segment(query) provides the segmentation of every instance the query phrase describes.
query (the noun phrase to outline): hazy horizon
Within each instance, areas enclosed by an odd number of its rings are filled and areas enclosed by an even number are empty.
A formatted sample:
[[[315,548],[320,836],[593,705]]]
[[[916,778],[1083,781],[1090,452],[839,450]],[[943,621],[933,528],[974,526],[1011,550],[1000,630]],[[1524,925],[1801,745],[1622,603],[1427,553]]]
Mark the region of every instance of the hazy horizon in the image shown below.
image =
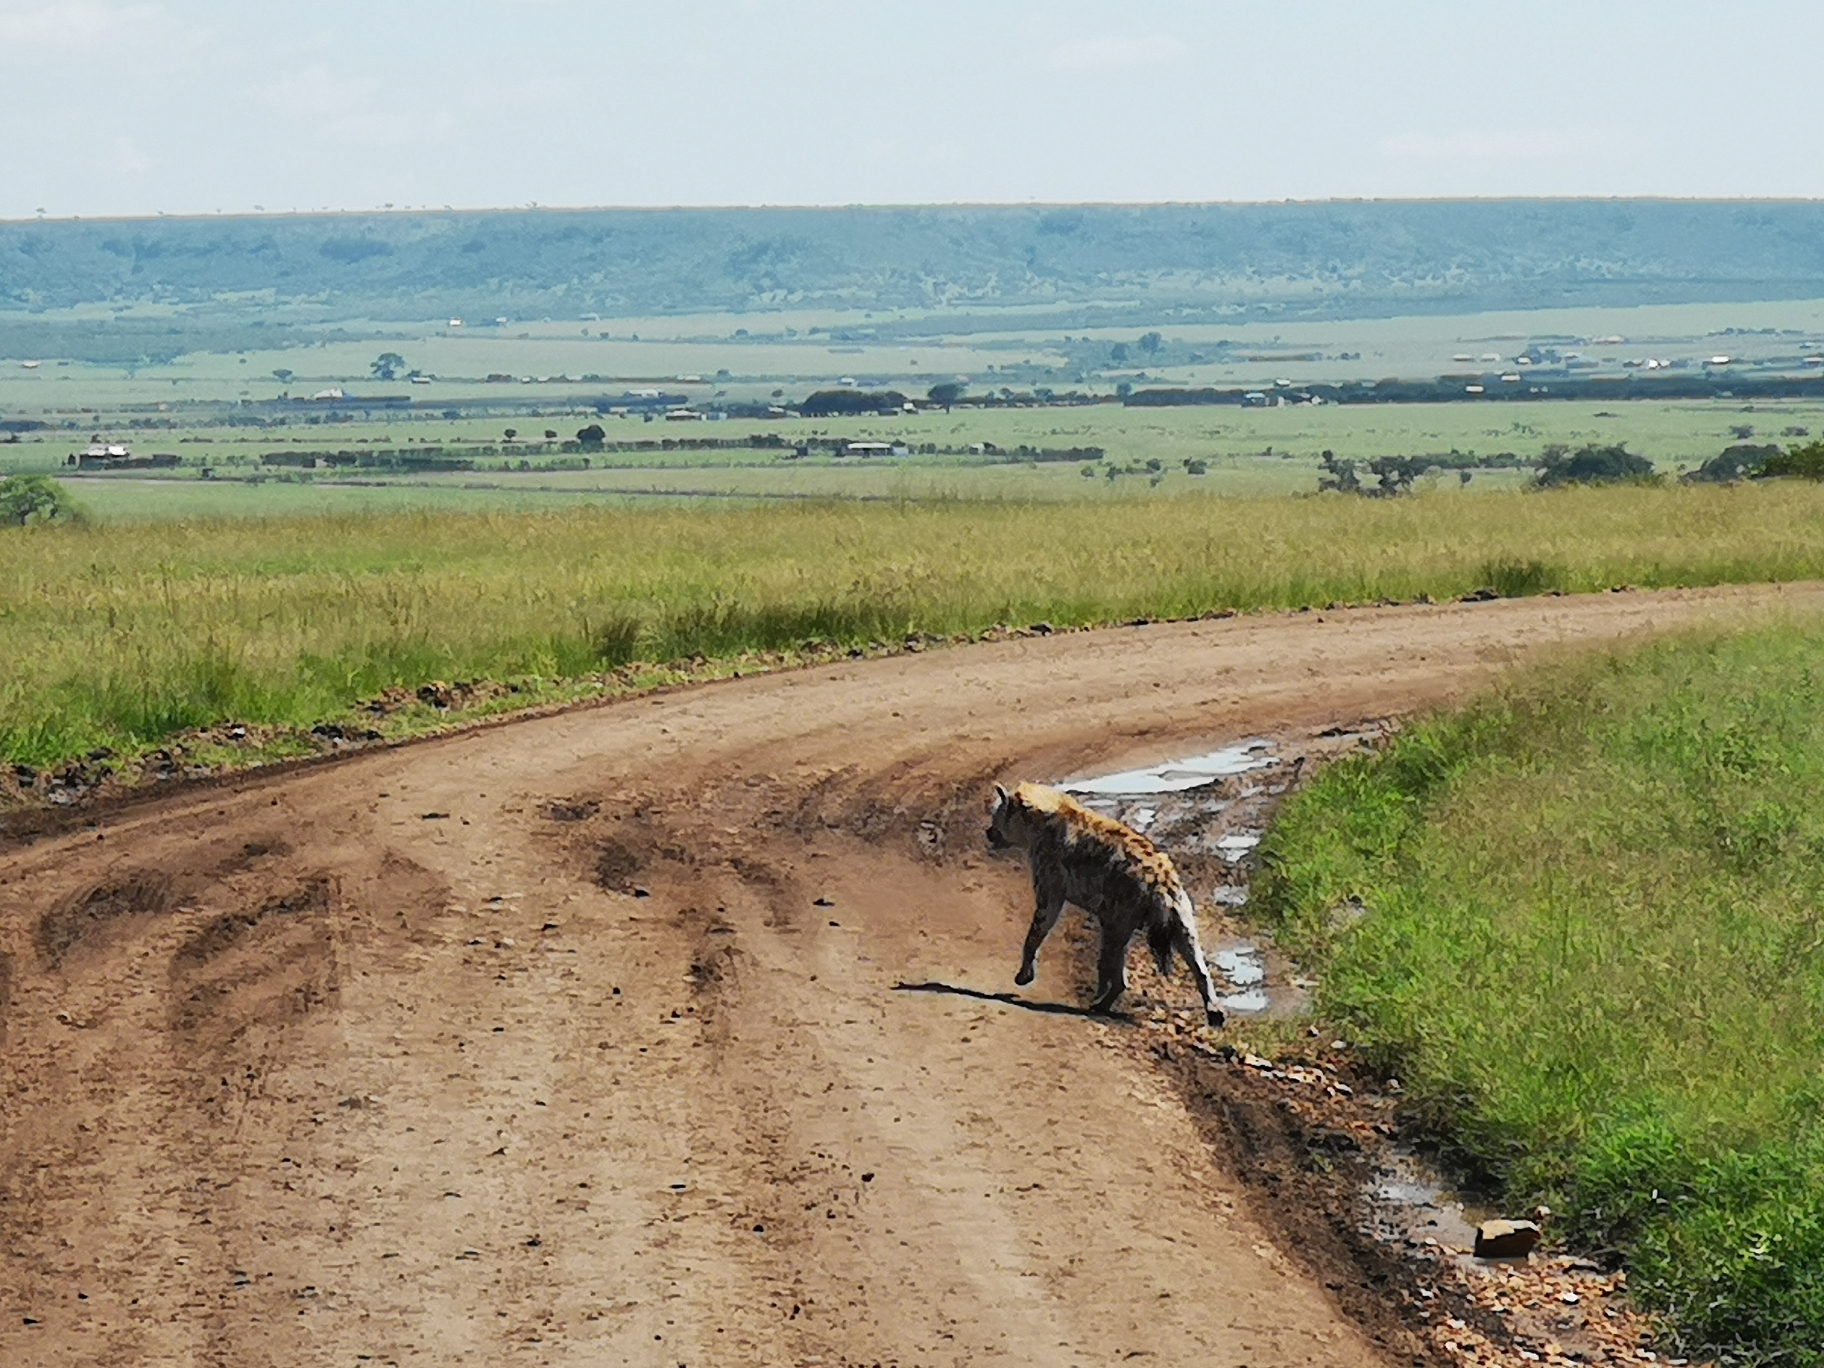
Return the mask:
[[[0,216],[0,224],[14,225],[35,222],[90,222],[288,218],[372,217],[389,215],[539,213],[558,214],[838,210],[917,211],[921,210],[1250,208],[1286,205],[1408,205],[1520,203],[1559,204],[1824,204],[1824,191],[1816,195],[1554,195],[1322,196],[1251,200],[983,200],[846,202],[676,203],[472,204],[294,209],[260,209],[176,212],[160,210],[93,214]]]

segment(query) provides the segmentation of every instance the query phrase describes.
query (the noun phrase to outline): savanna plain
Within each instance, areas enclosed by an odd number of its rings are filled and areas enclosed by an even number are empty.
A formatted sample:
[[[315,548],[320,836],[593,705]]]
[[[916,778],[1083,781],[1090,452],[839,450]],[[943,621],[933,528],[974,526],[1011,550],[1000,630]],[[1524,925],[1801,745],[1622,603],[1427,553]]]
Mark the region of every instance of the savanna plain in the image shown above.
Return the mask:
[[[985,782],[1026,766],[1165,759],[1276,727],[1311,741],[1372,707],[1380,747],[1306,771],[1264,833],[1245,907],[1203,909],[1215,928],[1265,940],[1315,987],[1312,1015],[1191,1041],[1286,1060],[1329,1038],[1392,1103],[1395,1132],[1477,1201],[1513,1214],[1544,1206],[1546,1248],[1625,1275],[1654,1353],[1746,1365],[1824,1365],[1824,698],[1824,626],[1812,610],[1763,608],[1824,574],[1824,482],[1799,478],[1682,480],[1727,447],[1810,444],[1824,406],[1804,399],[1143,408],[1116,402],[1113,385],[1295,382],[1367,352],[1434,368],[1519,347],[1514,319],[1208,328],[1147,343],[1111,329],[981,332],[941,349],[801,333],[752,339],[727,319],[530,327],[517,337],[387,324],[315,344],[9,370],[0,474],[55,478],[56,501],[0,530],[0,800],[8,886],[39,899],[0,930],[0,1040],[25,1103],[6,1120],[27,1332],[95,1269],[205,1328],[102,1336],[120,1360],[250,1344],[241,1290],[328,1311],[336,1297],[451,1356],[499,1351],[494,1327],[453,1332],[476,1294],[513,1308],[514,1341],[715,1356],[724,1326],[676,1323],[660,1284],[717,1286],[752,1361],[833,1361],[869,1336],[919,1362],[967,1362],[1061,1313],[1030,1287],[1072,1277],[1021,1244],[1015,1202],[1128,1210],[1173,1183],[1217,1205],[1161,1229],[1190,1248],[1236,1206],[1188,1120],[1161,1141],[1159,1174],[1034,1175],[1052,1117],[985,1120],[1015,1084],[1149,1096],[1151,1058],[1086,1049],[1067,1006],[1029,1023],[986,996],[1021,915],[1018,876],[958,847]],[[1309,1278],[1284,1296],[1299,1325],[1263,1330],[1285,1264],[1200,1263],[1159,1243],[1141,1256],[1147,1277],[1231,1276],[1250,1313],[1213,1331],[1175,1307],[1105,1343],[1073,1326],[1073,1349],[1347,1364],[1379,1352]],[[848,380],[819,368],[868,369],[920,401],[892,415],[641,422],[567,376],[592,364],[705,401],[766,401]],[[269,1164],[284,1260],[260,1252],[248,1200],[188,1195],[51,1105],[67,1086],[120,1135],[142,1129],[223,1190]],[[267,389],[358,385],[377,345],[424,357],[426,400],[395,412],[286,408]],[[983,979],[918,1028],[880,1012],[897,978],[867,956],[878,945],[941,977],[924,918]],[[859,1118],[896,1079],[874,1062],[925,1057],[925,1029],[954,1033],[957,1069],[889,1120]],[[389,1048],[452,1053],[447,1096],[323,1033],[333,1003]],[[1728,344],[1784,366],[1824,316],[1796,303],[1764,306]],[[153,1086],[70,1064],[93,1024],[190,1049],[132,1056]],[[1539,487],[1544,452],[1624,448],[1645,458],[1625,476]],[[625,1174],[549,1175],[599,1149],[677,1171],[659,1198],[616,1187]],[[1710,304],[1650,319],[1700,362],[1743,306]],[[609,1120],[545,1094],[600,1059],[629,1081]],[[578,952],[624,986],[657,1027],[640,1034],[563,972]],[[682,1087],[735,1120],[745,1177],[664,1098]],[[179,457],[153,471],[77,471],[69,461],[93,437]],[[458,1308],[437,1331],[380,1273],[340,1273],[372,1255]],[[484,1111],[494,1132],[449,1166],[420,1142]],[[385,1152],[435,1197],[355,1184],[360,1155]],[[947,411],[914,384],[967,366],[986,402]],[[894,1197],[883,1160],[842,1168],[848,1153],[918,1157],[924,1188]],[[121,1183],[140,1211],[83,1215],[82,1175]],[[891,1283],[968,1313],[927,1325],[876,1292]],[[163,1272],[144,1272],[124,1231],[152,1212]],[[283,1362],[358,1340],[309,1320]],[[808,1121],[796,1058],[842,1089]],[[556,1064],[533,1079],[503,1037],[525,1028]],[[260,763],[336,753],[335,766],[261,781]],[[306,1033],[339,1097],[292,1056],[280,1028]],[[386,994],[415,973],[436,984],[435,1014]],[[847,943],[874,898],[895,913],[877,942]],[[615,1218],[583,1231],[591,1182],[614,1191]],[[1176,987],[1142,981],[1139,1014],[1163,1017]],[[1372,489],[1369,460],[1411,458],[1401,483]],[[1114,1275],[1085,1294],[1097,1308],[1132,1300]],[[1081,383],[1081,404],[1044,403],[1033,389]],[[993,1040],[1001,1062],[963,1067],[971,1040]],[[507,1214],[449,1218],[470,1192]],[[566,1297],[539,1308],[537,1259]],[[1624,326],[1565,313],[1567,336]],[[1364,489],[1337,489],[1338,460],[1360,465]],[[562,1136],[522,1118],[554,1101]],[[185,1283],[192,1256],[222,1288]],[[538,1162],[498,1177],[522,1143]]]

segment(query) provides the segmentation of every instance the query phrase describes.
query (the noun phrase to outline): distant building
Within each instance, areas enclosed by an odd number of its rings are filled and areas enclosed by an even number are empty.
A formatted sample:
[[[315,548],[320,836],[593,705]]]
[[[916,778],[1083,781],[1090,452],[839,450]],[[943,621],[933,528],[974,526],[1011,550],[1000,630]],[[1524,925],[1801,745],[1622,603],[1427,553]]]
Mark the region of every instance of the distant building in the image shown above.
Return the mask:
[[[161,469],[174,468],[179,464],[179,458],[173,454],[155,454],[147,456],[135,456],[126,444],[95,441],[82,453],[72,453],[66,460],[66,464],[81,470]]]

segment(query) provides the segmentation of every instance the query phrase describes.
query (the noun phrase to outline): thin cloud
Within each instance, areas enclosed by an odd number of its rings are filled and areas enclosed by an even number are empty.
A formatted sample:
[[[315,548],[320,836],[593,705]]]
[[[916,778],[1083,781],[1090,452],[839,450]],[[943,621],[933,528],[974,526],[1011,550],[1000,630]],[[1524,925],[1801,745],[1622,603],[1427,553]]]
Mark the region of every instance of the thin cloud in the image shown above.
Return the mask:
[[[78,50],[127,37],[159,22],[164,17],[155,5],[115,5],[93,0],[56,0],[52,4],[37,0],[0,0],[0,41],[15,57],[22,51],[61,51]]]
[[[1053,70],[1071,72],[1124,70],[1174,61],[1184,52],[1184,43],[1170,35],[1112,36],[1078,40],[1052,48],[1045,63]]]

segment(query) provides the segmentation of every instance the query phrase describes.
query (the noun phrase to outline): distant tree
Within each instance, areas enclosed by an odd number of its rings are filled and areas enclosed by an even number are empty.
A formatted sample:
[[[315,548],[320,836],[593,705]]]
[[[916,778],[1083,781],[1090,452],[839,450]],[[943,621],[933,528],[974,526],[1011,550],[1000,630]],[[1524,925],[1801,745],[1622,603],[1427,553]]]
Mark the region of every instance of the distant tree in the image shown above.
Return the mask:
[[[1548,447],[1536,480],[1537,487],[1546,488],[1574,484],[1639,483],[1653,480],[1655,473],[1652,462],[1643,456],[1628,452],[1620,445],[1588,444],[1567,457],[1562,446]]]
[[[1738,424],[1731,425],[1730,432],[1739,441],[1744,442],[1752,438],[1755,430],[1751,424]]]
[[[505,438],[509,441],[514,440],[518,435],[517,429],[513,428],[507,428],[503,430]]]
[[[0,522],[23,527],[29,524],[73,519],[77,512],[62,487],[46,475],[14,475],[0,480]]]
[[[295,374],[294,371],[288,368],[277,368],[270,373],[283,385],[289,385]]]
[[[1337,458],[1332,450],[1324,450],[1321,457],[1321,463],[1327,474],[1319,478],[1319,491],[1329,490],[1345,493],[1360,493],[1362,488],[1354,460]]]
[[[1758,473],[1759,477],[1795,477],[1824,480],[1824,441],[1815,440],[1802,446],[1796,446],[1763,462]]]
[[[961,383],[952,381],[935,384],[927,391],[927,399],[931,402],[942,406],[949,413],[951,406],[965,394],[965,388]]]
[[[813,392],[798,408],[807,419],[841,415],[868,415],[901,409],[906,400],[904,395],[896,391],[870,392],[848,389],[837,389]]]
[[[1138,338],[1138,344],[1142,351],[1150,358],[1156,355],[1163,343],[1162,335],[1156,331],[1151,331]]]
[[[605,440],[606,434],[604,428],[598,424],[590,424],[578,430],[576,434],[576,439],[585,450],[600,450]]]
[[[554,429],[544,429],[544,438],[547,440],[555,440],[558,434]]]
[[[393,380],[406,369],[405,358],[396,352],[384,352],[370,365],[370,370],[376,379],[389,382]]]
[[[1759,476],[1768,461],[1778,458],[1783,454],[1777,444],[1758,445],[1739,443],[1730,446],[1720,453],[1707,459],[1698,469],[1685,475],[1684,481],[1690,483],[1730,483]]]
[[[1126,343],[1116,343],[1111,347],[1110,354],[1111,360],[1118,365],[1125,365],[1129,361],[1130,351]]]

